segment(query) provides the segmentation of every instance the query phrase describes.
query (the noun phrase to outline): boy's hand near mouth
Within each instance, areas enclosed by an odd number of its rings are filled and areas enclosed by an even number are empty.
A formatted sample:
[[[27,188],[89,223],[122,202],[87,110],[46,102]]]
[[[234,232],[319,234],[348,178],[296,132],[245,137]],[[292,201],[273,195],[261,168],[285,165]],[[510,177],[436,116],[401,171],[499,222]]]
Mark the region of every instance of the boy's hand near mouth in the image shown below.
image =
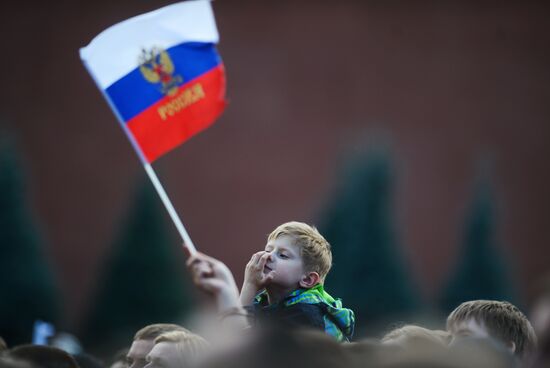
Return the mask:
[[[252,304],[254,297],[272,281],[275,275],[275,270],[271,269],[268,264],[270,257],[270,253],[265,251],[261,251],[252,255],[251,259],[246,266],[243,285],[240,296],[241,305],[248,305]]]

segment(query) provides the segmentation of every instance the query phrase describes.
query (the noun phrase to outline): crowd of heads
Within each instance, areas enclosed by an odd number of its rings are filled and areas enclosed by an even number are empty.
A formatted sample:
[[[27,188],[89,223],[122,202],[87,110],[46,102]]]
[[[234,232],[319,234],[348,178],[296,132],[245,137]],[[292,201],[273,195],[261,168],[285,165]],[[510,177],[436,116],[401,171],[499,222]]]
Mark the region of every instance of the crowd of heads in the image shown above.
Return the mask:
[[[467,302],[457,308],[448,318],[448,326],[462,326],[457,329],[435,330],[416,325],[402,325],[391,330],[379,338],[367,338],[348,343],[340,343],[321,331],[309,329],[286,329],[274,324],[261,329],[251,329],[235,332],[234,338],[240,342],[230,348],[212,345],[202,337],[180,326],[172,324],[154,324],[141,329],[127,348],[119,352],[106,364],[90,356],[79,354],[75,356],[55,347],[29,344],[4,349],[0,356],[0,368],[305,368],[366,368],[370,367],[385,368],[415,367],[442,368],[497,368],[546,367],[548,363],[543,352],[537,349],[537,342],[528,320],[509,303],[483,300]],[[499,312],[511,310],[513,314],[482,314],[493,307]],[[480,314],[474,312],[466,313],[464,309],[478,309]],[[467,321],[475,321],[477,326],[470,325]],[[490,325],[496,319],[500,324]]]
[[[196,333],[176,324],[152,324],[139,329],[127,346],[106,359],[107,364],[85,353],[71,354],[54,346],[26,345],[10,347],[0,338],[0,368],[340,368],[417,368],[535,368],[550,367],[550,294],[547,287],[537,303],[535,329],[521,310],[507,301],[483,300],[464,301],[447,316],[446,324],[435,330],[419,324],[402,324],[387,331],[382,336],[350,339],[355,322],[354,313],[324,291],[323,284],[332,264],[331,246],[314,227],[298,222],[289,222],[279,226],[268,236],[266,248],[252,256],[245,270],[245,279],[240,295],[230,271],[223,263],[209,256],[198,254],[190,257],[187,265],[197,287],[211,295],[219,313],[209,319],[219,322],[213,330]],[[266,309],[270,323],[255,323]],[[333,331],[351,327],[344,336]],[[236,323],[221,323],[228,318]]]

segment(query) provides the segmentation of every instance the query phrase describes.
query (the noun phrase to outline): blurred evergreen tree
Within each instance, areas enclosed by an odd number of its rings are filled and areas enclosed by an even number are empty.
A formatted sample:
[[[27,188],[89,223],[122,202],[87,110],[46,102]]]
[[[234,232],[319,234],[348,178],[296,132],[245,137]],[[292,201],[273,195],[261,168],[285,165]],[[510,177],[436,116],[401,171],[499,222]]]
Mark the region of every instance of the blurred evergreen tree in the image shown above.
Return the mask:
[[[354,310],[357,322],[357,335],[361,335],[369,327],[369,335],[380,328],[385,328],[388,322],[395,322],[397,318],[403,318],[415,312],[419,305],[419,301],[400,255],[391,211],[393,182],[389,156],[385,150],[379,149],[357,155],[352,159],[342,175],[331,206],[322,218],[320,231],[332,245],[333,255],[333,268],[327,278],[327,289],[336,297],[342,298],[344,305]]]
[[[513,288],[502,256],[496,244],[495,215],[492,192],[489,180],[486,175],[480,175],[476,182],[473,200],[467,213],[463,229],[463,236],[461,253],[455,270],[446,287],[440,300],[440,307],[445,314],[449,313],[462,302],[477,299],[506,300],[515,304]]]
[[[137,330],[151,323],[179,323],[191,305],[188,294],[189,286],[184,273],[184,258],[180,243],[173,238],[167,223],[167,215],[156,192],[149,182],[144,182],[139,189],[124,230],[113,248],[110,259],[104,266],[106,271],[100,281],[93,307],[83,333],[85,343],[105,352],[110,349],[128,345]]]
[[[45,259],[43,245],[27,205],[23,176],[17,159],[15,146],[9,138],[3,137],[0,141],[0,320],[0,334],[10,346],[23,343],[30,343],[32,338],[33,324],[38,318],[55,324],[59,317],[59,311],[58,294],[50,268]]]

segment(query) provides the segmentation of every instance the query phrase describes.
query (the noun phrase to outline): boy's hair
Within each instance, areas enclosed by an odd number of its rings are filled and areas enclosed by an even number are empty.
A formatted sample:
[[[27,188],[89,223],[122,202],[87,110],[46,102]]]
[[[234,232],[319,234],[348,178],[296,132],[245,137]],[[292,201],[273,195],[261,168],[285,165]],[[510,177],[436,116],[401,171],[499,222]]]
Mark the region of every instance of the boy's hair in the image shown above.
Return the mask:
[[[432,330],[416,325],[405,325],[394,329],[384,335],[380,342],[385,343],[402,339],[403,343],[412,345],[417,344],[426,344],[424,345],[433,344],[443,346],[447,345],[449,341],[449,335],[446,331]]]
[[[180,357],[184,360],[191,363],[194,362],[201,357],[207,352],[209,345],[205,339],[198,335],[193,333],[182,331],[171,331],[158,336],[154,341],[155,345],[162,342],[166,342],[175,344]]]
[[[33,365],[43,368],[79,368],[78,364],[70,354],[60,349],[49,346],[26,344],[14,347],[9,353],[10,357],[26,361]]]
[[[133,340],[155,340],[159,336],[165,333],[176,331],[181,331],[189,333],[189,331],[181,326],[174,324],[169,324],[160,323],[156,324],[152,324],[144,327],[138,331],[136,333]]]
[[[317,272],[320,277],[320,283],[322,284],[332,265],[332,258],[331,247],[327,240],[322,236],[316,228],[307,224],[300,222],[293,221],[282,224],[272,231],[268,237],[268,241],[274,240],[282,236],[289,236],[293,238],[296,245],[300,247],[300,252],[306,272]]]
[[[537,339],[534,330],[526,316],[516,307],[510,303],[505,301],[479,300],[475,300],[462,303],[447,317],[447,329],[459,323],[473,319],[486,327],[491,336],[497,338],[506,343],[512,341],[515,345],[515,354],[522,357],[536,350]]]

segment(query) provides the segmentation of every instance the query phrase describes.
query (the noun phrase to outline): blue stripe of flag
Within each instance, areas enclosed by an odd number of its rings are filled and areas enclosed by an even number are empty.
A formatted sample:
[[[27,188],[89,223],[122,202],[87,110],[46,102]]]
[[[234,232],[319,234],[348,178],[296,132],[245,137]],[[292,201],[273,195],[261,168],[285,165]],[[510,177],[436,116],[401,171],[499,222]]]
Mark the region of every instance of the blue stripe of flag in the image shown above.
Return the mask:
[[[126,122],[166,96],[161,91],[161,83],[151,83],[146,80],[140,71],[138,66],[135,69],[108,87],[106,92],[118,110],[122,117]],[[179,85],[185,84],[215,67],[221,63],[221,59],[215,48],[215,44],[211,43],[187,42],[172,47],[166,50],[171,58],[175,68],[172,76],[178,75],[182,77],[184,82]],[[139,55],[136,55],[136,66],[138,63],[138,59]]]

